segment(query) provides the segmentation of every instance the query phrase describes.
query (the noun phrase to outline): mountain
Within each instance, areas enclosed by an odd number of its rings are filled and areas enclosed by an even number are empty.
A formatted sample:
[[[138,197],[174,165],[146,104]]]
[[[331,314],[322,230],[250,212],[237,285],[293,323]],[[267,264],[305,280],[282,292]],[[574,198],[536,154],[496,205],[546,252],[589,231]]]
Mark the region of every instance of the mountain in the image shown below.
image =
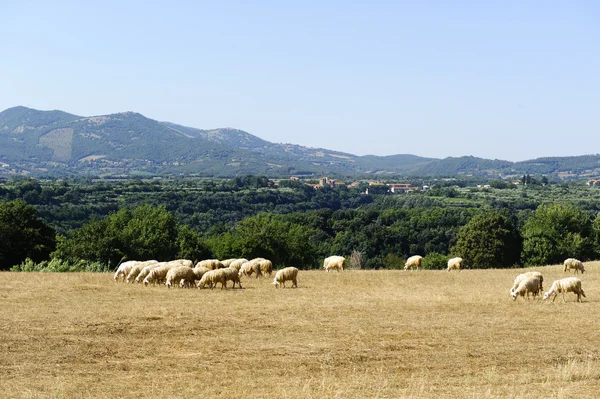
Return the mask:
[[[204,130],[150,119],[138,113],[128,112],[100,116],[84,117],[60,111],[41,111],[24,107],[16,107],[0,112],[0,176],[19,174],[39,176],[44,175],[61,176],[77,174],[107,176],[134,176],[185,175],[227,177],[248,174],[264,174],[271,177],[284,177],[292,175],[337,176],[379,175],[383,174],[451,176],[455,175],[506,176],[526,173],[556,175],[561,173],[578,175],[600,173],[600,157],[596,155],[560,158],[544,158],[516,163],[472,157],[438,159],[406,154],[387,156],[360,156],[326,149],[305,147],[293,144],[272,143],[244,131],[230,128]]]

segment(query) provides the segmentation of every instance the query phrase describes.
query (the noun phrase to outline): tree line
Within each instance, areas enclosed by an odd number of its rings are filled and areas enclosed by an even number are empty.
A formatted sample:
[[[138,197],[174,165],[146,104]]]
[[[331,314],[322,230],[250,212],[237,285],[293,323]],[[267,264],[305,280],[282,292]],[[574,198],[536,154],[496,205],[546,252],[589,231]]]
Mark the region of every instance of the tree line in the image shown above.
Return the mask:
[[[360,189],[324,188],[317,190],[301,184],[283,184],[274,189],[269,179],[245,177],[226,181],[205,180],[198,182],[185,180],[163,183],[131,181],[108,184],[104,182],[40,182],[29,180],[9,181],[0,186],[0,240],[0,269],[24,270],[24,264],[56,265],[62,262],[96,270],[102,265],[109,271],[124,259],[199,259],[261,256],[271,259],[277,267],[292,266],[308,269],[321,267],[322,259],[332,254],[348,256],[354,252],[360,253],[364,268],[401,268],[409,255],[422,254],[427,268],[443,268],[449,256],[461,256],[469,268],[513,267],[559,263],[569,256],[587,260],[600,256],[600,219],[595,210],[581,204],[580,194],[562,202],[531,201],[531,197],[545,198],[537,192],[497,189],[476,192],[466,187],[443,187],[432,193],[422,192],[400,195],[364,195]],[[555,187],[564,194],[564,187]]]

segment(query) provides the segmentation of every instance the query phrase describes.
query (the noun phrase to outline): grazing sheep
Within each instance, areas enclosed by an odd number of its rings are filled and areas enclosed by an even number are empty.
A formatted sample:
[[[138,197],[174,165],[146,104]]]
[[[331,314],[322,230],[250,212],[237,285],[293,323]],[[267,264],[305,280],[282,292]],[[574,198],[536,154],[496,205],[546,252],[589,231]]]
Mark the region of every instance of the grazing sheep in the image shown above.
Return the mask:
[[[221,289],[227,289],[226,284],[226,274],[223,269],[214,269],[216,270],[211,270],[205,273],[202,277],[197,286],[199,288],[203,288],[207,286],[212,289],[217,283],[221,283],[222,286]]]
[[[230,266],[230,264],[238,259],[236,258],[232,258],[223,260],[220,261],[224,267],[225,268],[231,267]]]
[[[241,265],[239,273],[240,277],[244,275],[249,277],[250,276],[254,273],[256,274],[256,278],[257,278],[261,275],[262,275],[260,267],[260,265],[255,259],[249,261],[244,263]]]
[[[121,263],[117,269],[114,276],[114,280],[118,282],[121,277],[123,278],[123,282],[125,282],[127,275],[130,273],[131,269],[140,261],[131,260],[133,261],[129,261]]]
[[[570,269],[574,269],[576,275],[580,270],[582,274],[586,271],[582,262],[574,258],[569,258],[564,261],[564,267],[563,271],[566,272],[570,270]]]
[[[177,261],[172,261],[170,262],[164,262],[160,263],[160,266],[155,268],[151,269],[149,273],[143,281],[144,285],[148,285],[150,282],[155,284],[165,282],[167,273],[170,269],[183,266]],[[186,265],[182,267],[187,267]]]
[[[210,269],[208,270],[212,270],[224,268],[224,265],[217,259],[209,259],[198,262],[195,267],[197,268],[200,267],[204,267]]]
[[[141,272],[146,266],[159,263],[155,260],[151,260],[149,261],[139,262],[131,268],[131,269],[125,280],[127,283],[131,283],[135,281],[135,279]]]
[[[577,302],[582,302],[581,296],[586,297],[586,296],[581,286],[581,279],[574,277],[570,277],[554,281],[549,291],[546,292],[543,297],[544,300],[548,299],[550,296],[554,294],[552,302],[555,300],[558,293],[562,293],[563,301],[565,303],[565,292],[572,292],[577,295]]]
[[[153,263],[148,265],[143,268],[135,279],[135,282],[140,283],[142,283],[145,278],[147,277],[151,270],[157,267],[162,266],[166,263],[164,262],[156,262],[158,263]]]
[[[232,288],[236,288],[235,287],[236,282],[238,284],[240,289],[242,289],[241,283],[238,270],[235,269],[230,267],[230,268],[219,269],[222,270],[225,274],[225,278],[226,278],[225,282],[226,284],[228,280],[233,282],[233,284]]]
[[[173,268],[169,269],[166,275],[166,280],[165,285],[170,289],[174,282],[180,281],[180,286],[183,280],[185,286],[185,283],[194,284],[195,275],[193,271],[190,267],[184,266],[173,267]]]
[[[418,255],[415,255],[408,258],[405,264],[404,270],[407,270],[411,268],[416,268],[418,271],[420,267],[421,269],[422,263],[422,256]]]
[[[260,269],[262,275],[267,275],[271,276],[273,268],[272,262],[270,260],[262,258],[258,258],[257,262],[258,262]]]
[[[448,260],[447,269],[449,271],[453,270],[457,270],[460,271],[462,267],[463,259],[460,257],[456,257]]]
[[[235,259],[234,261],[230,263],[228,267],[231,268],[238,270],[238,273],[240,269],[242,264],[248,262],[248,260],[244,258],[238,258],[240,259]]]
[[[343,271],[344,270],[345,258],[341,256],[335,256],[335,255],[329,257],[325,259],[323,264],[323,268],[328,272],[333,269],[335,269],[339,271]]]
[[[523,296],[527,295],[528,300],[529,298],[529,293],[532,293],[534,298],[537,296],[540,291],[540,282],[539,278],[535,277],[531,277],[522,280],[519,285],[515,290],[512,290],[511,294],[514,300],[519,296]]]
[[[539,290],[543,292],[543,276],[540,272],[535,271],[529,272],[528,272],[520,274],[516,277],[513,283],[513,287],[509,290],[512,297],[513,291],[517,289],[521,282],[530,278],[537,278],[539,281]]]
[[[209,271],[210,271],[210,269],[203,267],[196,267],[193,269],[192,270],[194,274],[194,279],[196,280],[200,280],[205,273]]]
[[[288,267],[278,271],[275,275],[273,283],[277,289],[280,284],[285,288],[285,281],[292,281],[292,288],[295,287],[297,288],[297,279],[298,269],[294,267]]]

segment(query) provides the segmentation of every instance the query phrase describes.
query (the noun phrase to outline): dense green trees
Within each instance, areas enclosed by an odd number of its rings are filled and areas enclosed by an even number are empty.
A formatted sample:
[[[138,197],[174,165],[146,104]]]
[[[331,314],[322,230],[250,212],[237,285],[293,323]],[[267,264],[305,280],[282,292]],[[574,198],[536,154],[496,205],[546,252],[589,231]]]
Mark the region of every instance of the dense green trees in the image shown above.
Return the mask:
[[[537,265],[561,263],[565,258],[574,257],[584,260],[589,259],[594,256],[594,245],[591,220],[587,214],[571,205],[565,204],[541,205],[525,222],[522,233],[524,241],[523,246],[523,259],[526,265]]]
[[[54,250],[55,244],[55,233],[53,229],[37,217],[35,208],[21,200],[16,200],[4,203],[0,203],[0,270],[7,270],[12,266],[20,263],[28,258],[38,262],[48,258],[50,252]]]
[[[459,230],[456,244],[452,249],[452,253],[463,258],[465,268],[486,268],[509,267],[518,265],[521,251],[521,240],[518,232],[506,217],[496,212],[485,212],[476,216]]]
[[[442,268],[450,255],[463,256],[468,267],[511,267],[517,264],[533,265],[562,262],[565,257],[575,256],[584,260],[600,257],[600,190],[580,184],[532,184],[504,189],[499,180],[484,190],[455,180],[438,182],[435,190],[398,195],[383,194],[365,195],[357,188],[340,187],[315,189],[302,183],[281,181],[278,188],[263,176],[245,176],[230,180],[200,179],[98,181],[87,179],[60,181],[38,181],[22,178],[0,182],[0,205],[15,207],[14,199],[19,199],[20,208],[11,212],[23,214],[32,211],[40,223],[59,232],[54,258],[75,264],[80,260],[115,265],[123,259],[192,259],[265,256],[272,259],[277,266],[319,267],[324,257],[334,254],[348,256],[355,251],[363,254],[363,268],[400,268],[409,256],[421,253],[428,268]],[[30,250],[19,253],[1,266],[7,268],[29,256],[38,260],[47,259],[54,246],[53,234],[46,245],[32,245],[42,251]],[[1,228],[5,237],[11,237],[24,224],[7,222]],[[2,248],[2,254],[12,253]]]

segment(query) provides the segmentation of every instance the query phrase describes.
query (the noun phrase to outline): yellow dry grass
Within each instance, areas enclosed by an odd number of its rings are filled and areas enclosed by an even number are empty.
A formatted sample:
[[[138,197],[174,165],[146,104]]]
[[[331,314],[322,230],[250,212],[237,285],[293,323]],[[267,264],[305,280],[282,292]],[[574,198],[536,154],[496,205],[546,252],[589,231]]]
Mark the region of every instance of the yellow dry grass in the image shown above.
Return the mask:
[[[581,277],[587,297],[579,304],[572,293],[553,302],[510,298],[508,292],[519,270],[413,271],[348,271],[342,272],[300,271],[298,289],[275,289],[268,279],[243,279],[244,290],[171,289],[114,283],[110,274],[0,273],[0,397],[16,398],[351,398],[600,398],[600,262],[587,262],[587,272]],[[554,279],[565,277],[560,265],[536,268],[544,273],[546,289]]]

